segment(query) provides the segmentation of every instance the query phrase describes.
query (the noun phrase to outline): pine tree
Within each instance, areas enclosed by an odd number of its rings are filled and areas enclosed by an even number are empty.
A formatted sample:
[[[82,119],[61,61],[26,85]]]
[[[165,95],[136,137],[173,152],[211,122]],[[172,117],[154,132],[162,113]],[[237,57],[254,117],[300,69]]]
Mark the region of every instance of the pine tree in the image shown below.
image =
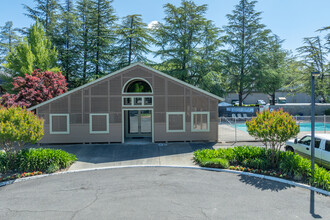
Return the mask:
[[[0,63],[4,63],[5,61],[4,57],[10,52],[17,43],[19,39],[19,38],[17,34],[18,29],[17,28],[13,28],[13,22],[11,21],[7,21],[3,27],[0,27]]]
[[[60,70],[57,64],[57,52],[52,45],[50,41],[45,35],[42,25],[37,20],[36,24],[29,29],[28,34],[23,40],[18,43],[6,57],[7,62],[4,66],[9,69],[11,74],[11,78],[7,82],[7,90],[12,87],[10,83],[12,81],[12,77],[19,76],[24,76],[24,74],[30,74],[36,69],[40,69],[42,72],[47,70],[57,72]]]
[[[269,40],[270,30],[265,29],[265,25],[260,23],[261,17],[260,18],[261,13],[254,10],[256,1],[240,0],[239,4],[235,6],[235,8],[232,13],[227,15],[229,21],[228,25],[224,27],[226,34],[225,39],[228,49],[223,51],[225,56],[223,56],[225,65],[224,72],[228,80],[229,85],[231,89],[238,93],[239,101],[239,105],[241,106],[244,99],[256,88],[255,81],[259,72],[258,61],[258,57],[262,56],[262,54],[266,52],[266,46]]]
[[[260,56],[258,58],[258,67],[259,71],[258,76],[255,80],[256,88],[261,92],[268,94],[271,98],[271,103],[269,104],[275,105],[275,93],[284,86],[287,78],[288,68],[289,63],[288,52],[282,49],[282,45],[283,41],[277,36],[273,36],[269,43],[265,48],[265,52]]]
[[[94,76],[96,78],[106,74],[110,69],[111,65],[111,59],[113,55],[113,49],[112,45],[115,41],[114,30],[114,23],[117,19],[114,14],[114,10],[112,6],[112,0],[91,0],[91,14],[92,12],[91,21],[91,30],[93,45],[92,43],[92,48],[93,56],[92,63],[95,69]]]
[[[58,13],[59,5],[57,0],[34,0],[36,7],[32,8],[27,5],[24,5],[24,7],[27,11],[26,15],[31,18],[35,20],[39,20],[43,25],[45,29],[46,34],[51,37],[51,41],[55,35],[56,29],[56,25],[58,18]]]
[[[76,13],[76,17],[79,25],[77,40],[77,49],[79,52],[79,56],[78,63],[80,68],[78,72],[80,73],[75,80],[75,86],[78,86],[84,84],[93,78],[94,69],[91,64],[92,58],[92,51],[93,39],[91,22],[93,14],[91,8],[92,4],[92,0],[79,0],[77,3]]]
[[[72,0],[65,0],[64,6],[61,6],[60,11],[60,19],[56,26],[57,32],[54,43],[59,53],[59,59],[63,76],[64,74],[66,79],[69,83],[73,77],[75,77],[78,66],[77,64],[78,54],[76,42],[78,33],[78,28],[79,26],[74,12],[75,8]]]
[[[117,55],[118,59],[118,69],[122,68],[129,65],[134,62],[151,62],[146,58],[146,54],[152,51],[149,48],[150,44],[154,41],[150,34],[146,24],[142,20],[141,15],[133,14],[134,15],[129,15],[123,18],[122,23],[118,28],[116,32],[118,39]]]
[[[167,4],[164,6],[166,15],[164,19],[164,23],[160,23],[153,28],[156,45],[159,49],[155,54],[161,58],[162,62],[158,68],[182,80],[195,85],[200,85],[203,78],[210,72],[215,71],[214,67],[216,54],[215,54],[221,44],[219,37],[219,29],[209,20],[204,17],[207,9],[206,5],[197,6],[194,2],[183,0],[178,8],[171,4]]]
[[[330,77],[325,77],[330,74],[330,64],[327,58],[329,51],[325,43],[323,43],[320,37],[316,36],[317,37],[312,37],[304,38],[304,46],[298,48],[297,50],[300,54],[303,59],[303,61],[305,68],[300,80],[296,80],[303,85],[300,90],[304,92],[310,93],[310,73],[314,71],[320,72],[320,76],[315,80],[315,94],[322,96],[323,100],[328,101],[330,93]]]

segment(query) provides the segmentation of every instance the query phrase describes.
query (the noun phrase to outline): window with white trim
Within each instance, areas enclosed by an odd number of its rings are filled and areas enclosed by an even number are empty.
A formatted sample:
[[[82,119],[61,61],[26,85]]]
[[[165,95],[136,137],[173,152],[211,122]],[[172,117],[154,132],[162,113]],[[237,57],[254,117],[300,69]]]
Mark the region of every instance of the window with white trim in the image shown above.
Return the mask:
[[[185,112],[167,112],[166,115],[166,131],[169,132],[185,132]]]
[[[194,132],[208,132],[210,129],[210,113],[208,112],[192,112],[191,115],[191,131]]]
[[[50,114],[49,117],[50,115],[49,121],[50,119],[50,134],[69,134],[70,132],[69,118],[69,114]]]
[[[89,118],[90,122],[90,133],[93,134],[100,134],[109,133],[109,114],[105,113],[91,113]]]
[[[153,97],[151,96],[124,96],[122,102],[122,106],[153,106]]]

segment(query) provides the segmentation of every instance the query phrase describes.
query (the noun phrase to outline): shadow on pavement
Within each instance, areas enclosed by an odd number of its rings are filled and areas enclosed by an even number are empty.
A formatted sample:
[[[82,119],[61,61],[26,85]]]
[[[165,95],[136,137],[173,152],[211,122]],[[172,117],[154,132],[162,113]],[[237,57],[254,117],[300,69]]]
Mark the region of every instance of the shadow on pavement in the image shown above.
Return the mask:
[[[261,179],[261,178],[243,175],[239,175],[240,177],[240,181],[248,185],[254,186],[254,187],[263,191],[266,190],[274,191],[278,191],[285,190],[285,189],[295,187],[295,186],[290,185],[278,182],[265,179]]]
[[[177,155],[191,153],[198,149],[212,149],[216,143],[193,143],[178,142],[174,143],[160,143],[136,144],[138,145],[130,144],[90,144],[86,145],[82,144],[72,145],[42,146],[44,148],[61,149],[65,151],[77,155],[78,161],[99,164],[97,163],[119,162],[133,160],[143,159],[166,156]]]

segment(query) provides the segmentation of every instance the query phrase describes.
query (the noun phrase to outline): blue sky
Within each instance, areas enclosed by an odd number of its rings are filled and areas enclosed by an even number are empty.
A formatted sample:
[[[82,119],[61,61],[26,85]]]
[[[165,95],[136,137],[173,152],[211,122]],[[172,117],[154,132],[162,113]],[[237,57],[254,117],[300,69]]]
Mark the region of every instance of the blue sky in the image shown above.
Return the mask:
[[[260,0],[256,5],[256,11],[262,11],[262,23],[264,24],[276,34],[286,41],[283,45],[285,49],[293,50],[302,45],[302,38],[315,36],[320,34],[317,29],[330,25],[330,0]],[[141,14],[145,23],[149,23],[152,21],[162,21],[164,15],[163,4],[169,3],[179,5],[181,0],[114,0],[114,6],[117,16],[122,17],[131,14]],[[3,26],[5,22],[10,20],[14,22],[14,27],[25,27],[32,25],[32,20],[24,15],[25,11],[22,4],[34,5],[33,0],[1,0],[0,11],[0,26]],[[230,13],[239,0],[195,0],[195,4],[208,4],[207,18],[214,21],[219,28],[227,24],[226,14]]]

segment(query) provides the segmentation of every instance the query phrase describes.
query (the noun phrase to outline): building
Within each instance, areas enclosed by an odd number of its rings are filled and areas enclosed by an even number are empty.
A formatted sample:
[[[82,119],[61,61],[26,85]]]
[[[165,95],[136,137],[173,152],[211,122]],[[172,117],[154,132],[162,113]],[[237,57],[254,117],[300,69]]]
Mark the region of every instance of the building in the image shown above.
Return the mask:
[[[170,76],[140,63],[136,63],[99,79],[77,88],[31,108],[37,115],[45,120],[44,129],[45,134],[40,143],[105,143],[133,141],[137,139],[144,139],[153,142],[186,141],[210,141],[214,142],[218,140],[218,102],[224,100],[219,97]]]
[[[303,93],[293,93],[289,91],[286,91],[283,89],[280,90],[275,93],[276,101],[277,101],[279,97],[285,97],[287,103],[309,103],[311,102],[311,98],[309,94]],[[263,100],[267,102],[265,103],[270,103],[270,96],[266,94],[259,92],[251,92],[253,93],[249,94],[243,102],[245,104],[256,104],[257,100]],[[226,102],[231,103],[234,101],[238,101],[238,94],[234,93],[235,92],[231,92],[226,95],[225,100]],[[316,98],[316,102],[319,102],[321,96],[317,97]]]

